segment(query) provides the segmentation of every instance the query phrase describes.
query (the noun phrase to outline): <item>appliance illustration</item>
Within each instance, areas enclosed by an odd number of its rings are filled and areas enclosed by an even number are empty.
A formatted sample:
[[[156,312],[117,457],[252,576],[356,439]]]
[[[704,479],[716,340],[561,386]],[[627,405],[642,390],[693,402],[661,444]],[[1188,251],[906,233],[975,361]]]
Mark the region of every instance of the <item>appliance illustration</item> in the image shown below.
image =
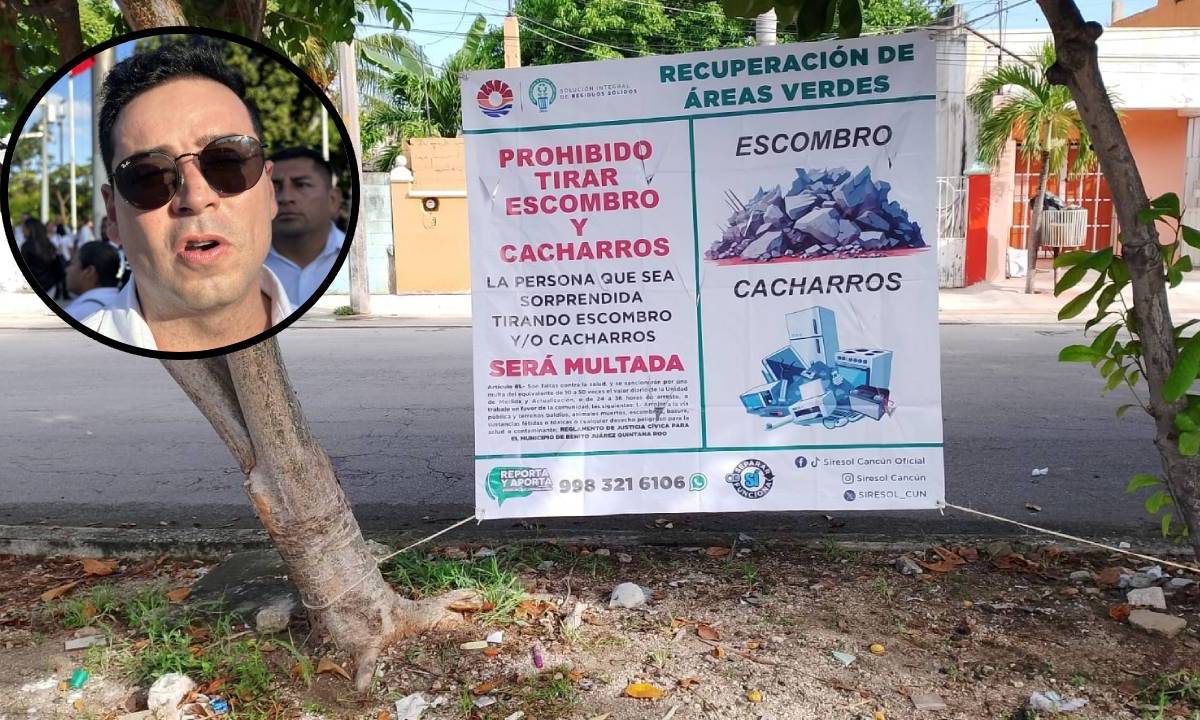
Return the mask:
[[[763,358],[761,374],[766,382],[742,393],[739,398],[746,412],[761,417],[779,419],[767,424],[767,430],[791,424],[805,425],[820,424],[829,429],[839,428],[867,417],[877,421],[894,410],[889,389],[893,354],[891,350],[860,348],[839,351],[835,313],[827,308],[815,306],[785,315],[789,344]]]
[[[878,349],[856,348],[836,353],[836,365],[843,376],[854,386],[870,386],[878,388],[888,388],[890,384],[891,367],[893,355],[891,351]]]
[[[785,318],[790,341],[789,345],[800,360],[807,368],[819,361],[830,367],[834,366],[839,347],[835,314],[827,308],[815,306],[804,310],[789,313]]]

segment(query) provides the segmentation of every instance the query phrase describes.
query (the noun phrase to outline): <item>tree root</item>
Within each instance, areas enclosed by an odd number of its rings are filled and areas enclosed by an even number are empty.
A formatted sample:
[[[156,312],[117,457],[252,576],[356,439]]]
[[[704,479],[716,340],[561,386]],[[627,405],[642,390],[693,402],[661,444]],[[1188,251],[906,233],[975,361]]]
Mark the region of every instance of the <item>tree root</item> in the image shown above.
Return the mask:
[[[449,605],[481,599],[476,590],[457,590],[442,595],[417,601],[412,601],[396,596],[396,602],[391,612],[391,632],[377,636],[359,647],[345,648],[353,658],[355,667],[354,684],[357,691],[364,694],[371,686],[380,653],[389,646],[404,639],[440,629],[467,624],[462,614],[449,609]]]

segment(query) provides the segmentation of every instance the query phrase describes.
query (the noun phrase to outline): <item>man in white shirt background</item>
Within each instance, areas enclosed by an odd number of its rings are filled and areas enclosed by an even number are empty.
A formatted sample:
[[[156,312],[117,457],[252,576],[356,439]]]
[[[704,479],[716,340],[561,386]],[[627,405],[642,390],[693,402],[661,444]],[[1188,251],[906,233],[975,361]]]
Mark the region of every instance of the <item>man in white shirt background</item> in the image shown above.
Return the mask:
[[[270,223],[276,211],[270,163],[264,158],[261,123],[252,102],[245,99],[245,81],[222,60],[220,50],[205,41],[170,42],[148,52],[137,53],[114,66],[105,79],[98,126],[102,158],[111,177],[101,188],[107,211],[109,239],[124,249],[133,275],[110,305],[86,318],[86,326],[117,341],[143,349],[190,352],[219,349],[259,335],[287,317],[293,311],[282,286],[263,262],[270,246]]]
[[[294,307],[298,307],[307,301],[331,273],[345,241],[345,234],[333,224],[341,204],[341,192],[334,186],[331,167],[318,152],[308,148],[287,148],[271,155],[273,165],[272,178],[278,210],[272,225],[272,241],[266,264],[278,277]]]
[[[110,305],[118,296],[118,272],[120,265],[119,257],[115,249],[108,242],[93,241],[79,245],[66,270],[66,284],[69,291],[78,297],[64,309],[73,318],[82,322],[92,314]]]

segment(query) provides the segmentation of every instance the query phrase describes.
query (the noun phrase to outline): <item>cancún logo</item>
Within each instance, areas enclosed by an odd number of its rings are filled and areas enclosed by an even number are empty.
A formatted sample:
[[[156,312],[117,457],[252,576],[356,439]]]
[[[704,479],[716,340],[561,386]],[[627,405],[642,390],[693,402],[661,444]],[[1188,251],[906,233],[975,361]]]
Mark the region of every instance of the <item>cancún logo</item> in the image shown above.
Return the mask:
[[[538,78],[531,83],[529,87],[529,98],[538,108],[540,112],[546,112],[557,98],[557,89],[555,84],[550,80],[546,78]]]
[[[514,96],[512,90],[505,82],[498,80],[489,80],[482,85],[477,95],[477,103],[479,108],[486,116],[496,118],[506,115],[512,108]]]
[[[487,495],[498,503],[501,507],[504,501],[513,498],[526,497],[536,492],[553,490],[553,482],[548,469],[523,467],[496,467],[489,472],[485,485]]]
[[[766,495],[773,486],[773,472],[766,463],[756,459],[748,459],[739,463],[730,474],[726,475],[726,482],[730,483],[738,494],[749,499],[758,499]]]

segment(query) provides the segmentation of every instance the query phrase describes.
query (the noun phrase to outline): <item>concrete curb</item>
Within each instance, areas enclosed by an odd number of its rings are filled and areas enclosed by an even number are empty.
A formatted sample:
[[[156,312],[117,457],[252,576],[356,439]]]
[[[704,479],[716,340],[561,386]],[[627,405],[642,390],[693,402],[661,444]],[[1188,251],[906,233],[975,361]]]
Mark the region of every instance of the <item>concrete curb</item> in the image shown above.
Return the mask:
[[[270,543],[265,531],[248,529],[138,529],[18,526],[0,526],[0,555],[34,556],[109,557],[136,559],[162,556],[176,558],[214,558],[241,551],[270,548]],[[934,545],[975,545],[996,539],[1038,546],[1055,544],[1069,552],[1104,552],[1092,546],[1056,540],[1043,535],[991,533],[986,535],[955,533],[922,537],[894,537],[865,533],[819,533],[773,532],[752,535],[756,546],[820,548],[832,542],[843,548],[864,551],[901,553],[926,549]],[[710,531],[648,532],[640,531],[560,532],[550,536],[536,532],[475,528],[471,526],[451,537],[438,538],[433,545],[469,542],[473,544],[505,545],[554,541],[566,545],[598,545],[608,547],[703,547],[731,545],[739,533]],[[1161,542],[1140,544],[1131,551],[1187,563],[1192,554],[1189,547]],[[433,525],[404,533],[364,532],[366,538],[401,545],[413,542],[435,529]],[[1129,564],[1141,562],[1131,558]]]

